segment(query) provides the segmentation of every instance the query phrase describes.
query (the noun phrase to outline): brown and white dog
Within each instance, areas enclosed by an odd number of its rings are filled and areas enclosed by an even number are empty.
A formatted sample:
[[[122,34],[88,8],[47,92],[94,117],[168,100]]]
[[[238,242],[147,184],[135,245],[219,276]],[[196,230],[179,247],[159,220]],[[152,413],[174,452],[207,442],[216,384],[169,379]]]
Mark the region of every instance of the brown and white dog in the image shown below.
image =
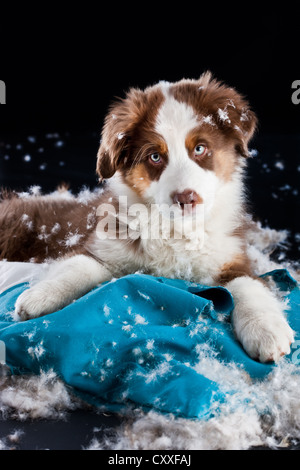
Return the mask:
[[[243,173],[248,153],[248,143],[254,132],[257,121],[246,100],[234,90],[217,81],[207,72],[197,80],[182,80],[175,83],[161,82],[144,90],[131,89],[124,99],[113,104],[105,120],[97,164],[97,172],[101,180],[105,180],[104,189],[87,203],[48,196],[23,199],[14,195],[1,202],[1,216],[0,252],[2,259],[20,260],[56,258],[46,278],[24,292],[17,300],[16,311],[22,320],[47,314],[62,308],[100,283],[137,271],[158,276],[182,278],[210,285],[224,285],[232,293],[235,303],[232,319],[236,336],[250,356],[262,362],[275,361],[290,351],[293,333],[286,321],[281,303],[263,282],[254,276],[246,253]],[[62,243],[71,225],[75,229],[73,243]],[[172,207],[172,214],[167,214],[167,207]]]

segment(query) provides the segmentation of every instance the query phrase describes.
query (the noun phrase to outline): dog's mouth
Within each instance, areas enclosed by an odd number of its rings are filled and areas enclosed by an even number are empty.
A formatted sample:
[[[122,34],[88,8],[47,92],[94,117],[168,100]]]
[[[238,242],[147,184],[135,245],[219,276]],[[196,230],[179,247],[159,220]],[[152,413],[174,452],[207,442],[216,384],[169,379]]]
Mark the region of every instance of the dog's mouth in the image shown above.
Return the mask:
[[[170,205],[164,204],[158,205],[158,209],[162,216],[167,219],[174,220],[189,220],[199,218],[197,217],[203,218],[204,210],[204,203],[194,204],[186,204],[180,203],[174,204],[174,203]]]
[[[177,205],[179,216],[186,217],[195,217],[200,210],[202,209],[203,203],[199,204],[187,204],[177,203]]]

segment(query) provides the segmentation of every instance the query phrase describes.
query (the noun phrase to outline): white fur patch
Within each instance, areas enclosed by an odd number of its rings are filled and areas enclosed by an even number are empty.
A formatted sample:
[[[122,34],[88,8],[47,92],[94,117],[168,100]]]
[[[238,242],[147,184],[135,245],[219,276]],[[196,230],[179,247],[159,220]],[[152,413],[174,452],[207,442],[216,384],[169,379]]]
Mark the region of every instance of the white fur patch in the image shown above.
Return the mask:
[[[167,144],[168,150],[168,164],[158,181],[153,181],[145,193],[145,196],[158,204],[167,204],[171,205],[173,201],[171,195],[175,192],[181,193],[187,189],[191,189],[201,196],[204,202],[204,208],[205,212],[209,212],[213,204],[215,191],[218,184],[218,177],[212,172],[202,168],[189,158],[188,152],[186,146],[186,138],[189,132],[196,127],[199,123],[193,109],[185,103],[179,102],[167,93],[165,88],[164,91],[166,98],[158,113],[155,126],[155,131],[161,135]],[[178,216],[182,210],[178,207]]]
[[[249,355],[253,358],[263,362],[273,361],[277,362],[281,356],[290,353],[290,345],[294,339],[294,335],[284,316],[284,310],[285,306],[277,299],[271,291],[258,280],[243,276],[235,279],[226,285],[233,296],[235,303],[235,307],[233,313],[233,323],[236,334],[238,338]]]

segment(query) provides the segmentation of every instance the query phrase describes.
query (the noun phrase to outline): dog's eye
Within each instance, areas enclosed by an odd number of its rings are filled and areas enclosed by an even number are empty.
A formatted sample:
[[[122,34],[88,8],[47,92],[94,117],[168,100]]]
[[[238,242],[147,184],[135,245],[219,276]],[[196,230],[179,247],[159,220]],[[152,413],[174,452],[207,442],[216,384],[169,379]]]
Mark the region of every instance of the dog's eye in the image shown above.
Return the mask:
[[[194,154],[195,152],[195,156],[201,156],[205,155],[207,151],[207,147],[206,146],[202,144],[199,144],[195,147]]]
[[[151,157],[149,157],[151,162],[156,164],[161,162],[161,157],[159,153],[154,153],[149,156]]]

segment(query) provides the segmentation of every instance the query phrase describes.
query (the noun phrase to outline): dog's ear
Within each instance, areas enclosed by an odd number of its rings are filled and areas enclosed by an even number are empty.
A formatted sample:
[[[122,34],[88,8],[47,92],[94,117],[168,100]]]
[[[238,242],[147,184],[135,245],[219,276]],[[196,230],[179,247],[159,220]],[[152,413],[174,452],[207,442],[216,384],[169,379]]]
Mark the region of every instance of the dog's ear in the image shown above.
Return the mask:
[[[237,114],[233,121],[234,125],[234,129],[237,140],[236,149],[239,154],[244,157],[248,157],[249,155],[248,145],[256,130],[258,121],[256,116],[254,112],[247,106],[243,106],[242,110],[237,109]]]
[[[115,173],[119,169],[125,164],[130,146],[130,140],[132,131],[140,118],[143,100],[143,92],[137,89],[132,89],[127,93],[126,98],[112,104],[106,117],[102,132],[101,140],[97,158],[97,166],[96,171],[100,180],[111,178]]]
[[[198,90],[202,90],[202,97],[201,105],[212,113],[219,128],[227,135],[233,137],[236,142],[236,148],[238,153],[246,158],[249,154],[248,149],[248,144],[256,129],[257,125],[257,118],[254,112],[251,110],[247,101],[242,95],[233,88],[231,88],[219,81],[215,79],[210,71],[206,71],[200,77],[197,82]]]
[[[106,137],[102,137],[99,148],[97,156],[97,164],[96,171],[99,177],[99,181],[110,178],[114,175],[118,168],[122,159],[122,150],[125,151],[125,136],[123,137],[123,134],[120,134],[120,141],[113,139],[107,144]],[[123,143],[121,141],[124,138]]]

